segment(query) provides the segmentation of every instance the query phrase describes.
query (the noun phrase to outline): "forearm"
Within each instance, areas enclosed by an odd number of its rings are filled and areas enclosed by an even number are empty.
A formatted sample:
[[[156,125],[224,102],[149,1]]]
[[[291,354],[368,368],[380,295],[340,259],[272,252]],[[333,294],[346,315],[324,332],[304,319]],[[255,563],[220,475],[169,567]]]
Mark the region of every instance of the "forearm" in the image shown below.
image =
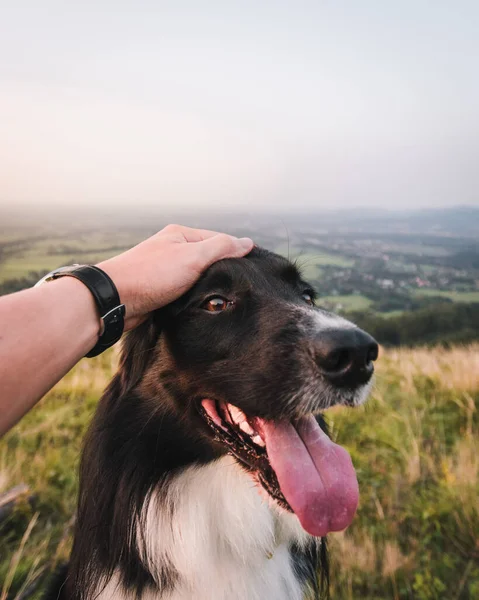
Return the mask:
[[[84,284],[73,277],[65,276],[35,288],[0,298],[0,436],[12,426],[86,354],[96,345],[100,332],[101,322],[93,296]],[[149,313],[174,300],[189,289],[208,266],[220,259],[246,256],[254,244],[249,238],[240,239],[210,231],[171,225],[125,253],[97,265],[111,277],[126,308],[125,330],[131,329],[143,321]]]
[[[94,346],[98,338],[100,327],[100,321],[93,297],[86,286],[72,277],[64,277],[41,286],[0,298],[0,436],[14,424]]]

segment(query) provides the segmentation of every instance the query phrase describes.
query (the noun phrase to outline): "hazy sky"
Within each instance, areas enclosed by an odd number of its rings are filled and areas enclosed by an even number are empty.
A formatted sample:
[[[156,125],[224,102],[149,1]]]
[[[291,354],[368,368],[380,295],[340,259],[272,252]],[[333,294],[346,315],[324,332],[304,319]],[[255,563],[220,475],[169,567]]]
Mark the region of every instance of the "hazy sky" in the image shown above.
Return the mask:
[[[399,208],[479,203],[479,1],[444,0],[217,1],[97,1],[3,0],[0,4],[0,202],[5,207],[26,203],[66,205],[106,203],[209,206],[240,205],[244,208],[263,206],[337,208],[366,205]]]

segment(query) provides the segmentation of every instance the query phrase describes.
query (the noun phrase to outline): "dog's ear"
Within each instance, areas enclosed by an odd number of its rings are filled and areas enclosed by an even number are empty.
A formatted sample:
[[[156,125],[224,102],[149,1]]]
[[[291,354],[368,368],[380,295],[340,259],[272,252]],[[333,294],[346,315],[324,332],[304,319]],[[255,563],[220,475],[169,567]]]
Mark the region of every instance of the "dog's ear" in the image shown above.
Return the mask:
[[[127,333],[122,345],[116,384],[120,386],[119,393],[123,395],[133,389],[142,377],[150,363],[155,353],[156,344],[160,335],[161,326],[159,316],[154,313],[145,321],[134,329]]]

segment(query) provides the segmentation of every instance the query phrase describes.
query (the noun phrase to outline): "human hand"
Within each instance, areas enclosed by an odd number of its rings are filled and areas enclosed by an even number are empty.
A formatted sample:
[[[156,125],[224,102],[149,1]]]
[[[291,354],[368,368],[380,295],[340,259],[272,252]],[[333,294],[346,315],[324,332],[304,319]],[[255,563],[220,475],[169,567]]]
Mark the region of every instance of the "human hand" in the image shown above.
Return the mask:
[[[132,329],[143,321],[150,312],[167,304],[179,297],[193,285],[205,269],[220,259],[245,256],[252,248],[254,243],[248,238],[238,238],[208,230],[194,229],[177,225],[169,225],[161,231],[127,251],[97,265],[111,277],[117,288],[122,302],[126,306],[125,330]]]

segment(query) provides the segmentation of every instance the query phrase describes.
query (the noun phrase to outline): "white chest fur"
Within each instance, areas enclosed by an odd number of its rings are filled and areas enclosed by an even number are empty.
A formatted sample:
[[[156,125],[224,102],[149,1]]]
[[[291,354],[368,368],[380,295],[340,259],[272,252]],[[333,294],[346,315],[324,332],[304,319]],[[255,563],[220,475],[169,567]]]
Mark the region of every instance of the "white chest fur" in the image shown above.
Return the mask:
[[[301,545],[308,541],[308,536],[301,527],[296,517],[280,509],[263,497],[250,476],[243,471],[230,456],[204,466],[189,468],[171,481],[166,490],[160,490],[152,494],[145,506],[139,529],[139,540],[143,539],[145,551],[143,559],[152,573],[159,578],[158,565],[170,564],[178,574],[177,583],[170,594],[161,596],[161,600],[298,600],[303,598],[301,587],[294,572],[288,548],[293,541]],[[111,581],[97,598],[101,600],[129,598],[120,588],[117,581]],[[157,600],[160,596],[148,592],[143,595],[142,600]]]

